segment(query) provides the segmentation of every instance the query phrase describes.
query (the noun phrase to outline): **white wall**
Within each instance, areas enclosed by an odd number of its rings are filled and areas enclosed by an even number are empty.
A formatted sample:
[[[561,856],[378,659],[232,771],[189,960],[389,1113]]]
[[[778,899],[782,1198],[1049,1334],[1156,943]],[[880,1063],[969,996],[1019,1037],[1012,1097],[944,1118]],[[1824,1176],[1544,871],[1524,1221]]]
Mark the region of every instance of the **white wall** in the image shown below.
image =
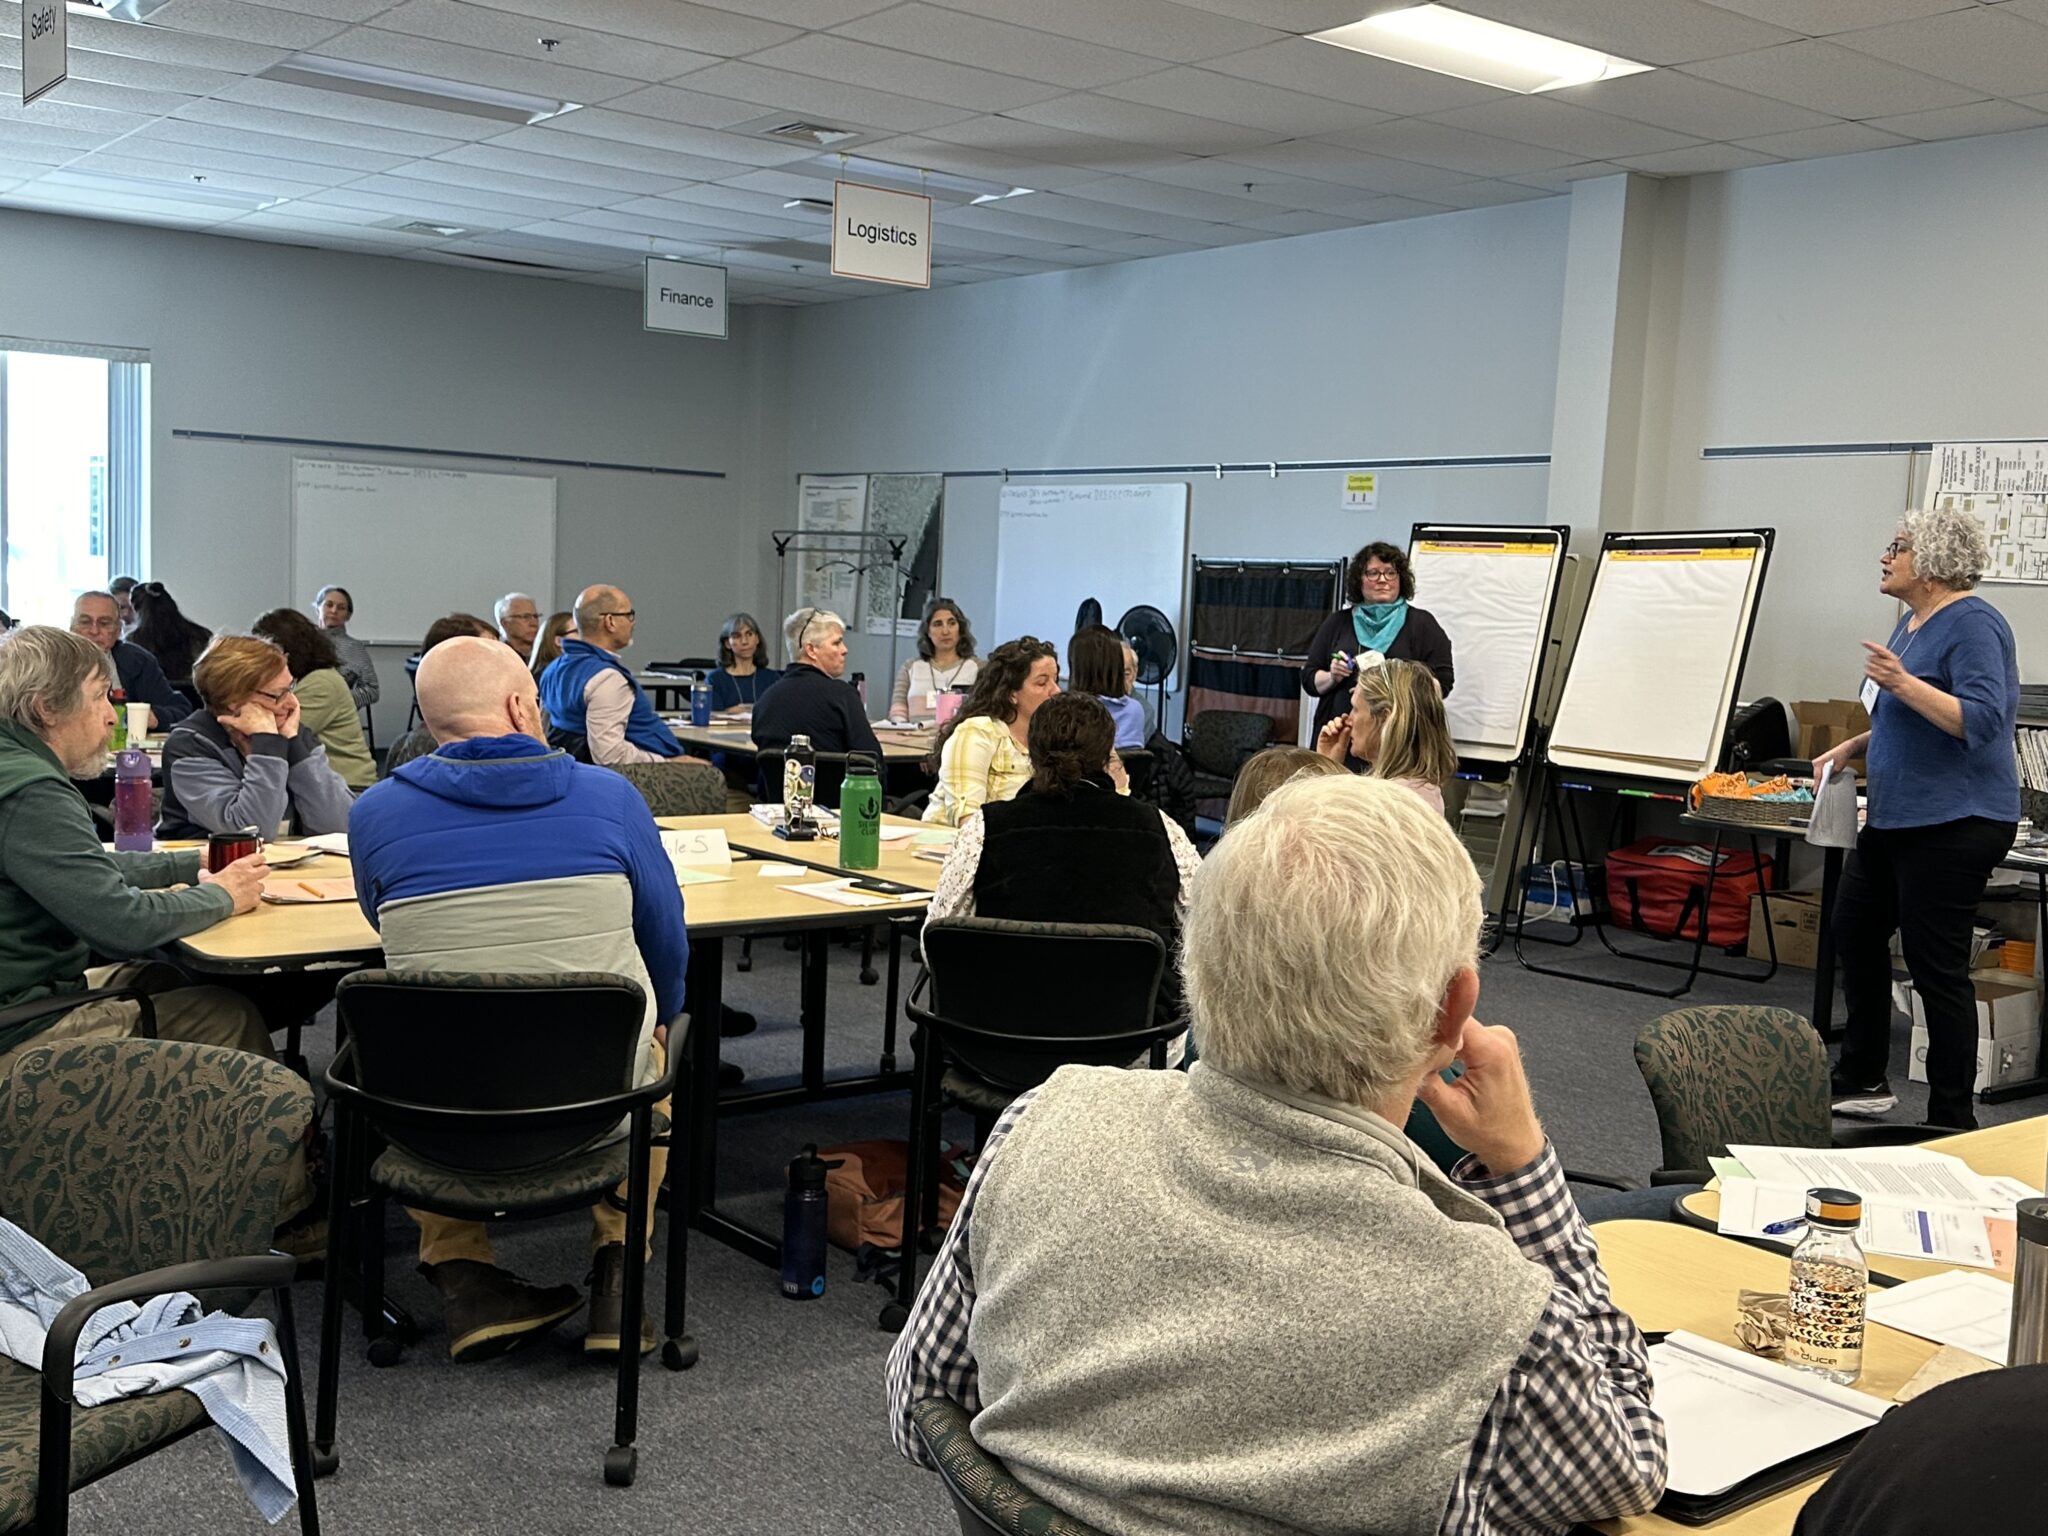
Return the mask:
[[[1885,637],[1896,608],[1876,593],[1877,558],[1909,496],[1906,457],[1702,461],[1702,447],[1783,443],[1973,440],[2048,436],[2048,410],[2037,363],[2048,347],[2048,204],[2031,194],[2048,172],[2048,131],[2040,130],[1746,170],[1672,186],[1659,254],[1662,421],[1646,430],[1661,452],[1642,476],[1639,523],[1648,526],[1775,525],[1780,536],[1743,692],[1795,697],[1852,696],[1861,678],[1860,639]],[[2039,586],[1988,585],[1982,594],[2005,612],[2019,640],[2022,677],[2048,676],[2048,597]]]
[[[1533,453],[1549,450],[1567,219],[1566,199],[1547,201],[1035,277],[812,308],[796,315],[789,368],[788,472],[915,471]],[[1403,539],[1416,519],[1541,520],[1546,506],[1542,468],[1388,471],[1376,514],[1342,511],[1339,474],[1190,476],[1191,552],[1211,556],[1336,557],[1374,538]],[[948,590],[985,629],[993,604],[996,479],[948,479],[943,582]],[[858,651],[872,678],[886,665],[886,641],[878,660]]]
[[[193,442],[170,435],[181,428],[724,470],[724,481],[576,469],[547,469],[559,479],[555,593],[536,593],[544,612],[595,580],[621,581],[642,616],[637,657],[651,660],[704,650],[728,608],[763,599],[761,521],[779,492],[762,484],[759,454],[780,473],[781,313],[742,309],[728,344],[643,333],[638,293],[111,223],[0,211],[0,336],[147,349],[152,363],[151,575],[166,582],[188,614],[213,628],[242,628],[263,609],[312,597],[289,589],[290,462],[294,454],[435,463],[405,456]],[[394,739],[411,701],[399,649],[378,654],[386,702],[378,712],[379,740]],[[470,589],[460,568],[445,572],[449,606],[487,614],[497,593]],[[374,607],[375,589],[357,589],[359,612]]]

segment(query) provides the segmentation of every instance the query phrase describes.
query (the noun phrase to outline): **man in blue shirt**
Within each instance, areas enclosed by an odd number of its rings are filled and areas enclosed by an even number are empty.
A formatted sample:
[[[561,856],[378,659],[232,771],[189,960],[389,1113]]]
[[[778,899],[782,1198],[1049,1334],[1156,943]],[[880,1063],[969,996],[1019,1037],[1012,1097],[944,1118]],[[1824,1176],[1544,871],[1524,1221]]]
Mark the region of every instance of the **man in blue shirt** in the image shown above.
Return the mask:
[[[145,649],[121,638],[121,618],[115,598],[106,592],[87,591],[76,598],[69,628],[92,641],[111,655],[126,702],[141,702],[150,705],[156,729],[165,730],[191,714],[193,705],[174,690],[155,657]]]
[[[439,746],[365,792],[351,814],[349,832],[358,901],[383,938],[387,964],[394,970],[494,973],[613,972],[637,981],[650,1000],[643,1029],[639,1081],[649,1082],[665,1069],[666,1025],[682,1012],[688,951],[680,886],[645,802],[627,779],[546,746],[534,678],[513,652],[494,639],[460,636],[428,651],[414,680],[422,717]],[[496,1267],[484,1224],[412,1212],[421,1229],[421,1270],[444,1296],[452,1359],[470,1360],[501,1352],[552,1327],[582,1301],[573,1286],[535,1287]],[[593,1206],[592,1298],[587,1353],[618,1350],[626,1233],[623,1212],[602,1201]],[[658,1188],[666,1172],[666,1148],[650,1157],[652,1187]],[[641,1348],[653,1347],[652,1319],[643,1319]],[[573,1021],[565,1021],[564,1049],[574,1049]]]

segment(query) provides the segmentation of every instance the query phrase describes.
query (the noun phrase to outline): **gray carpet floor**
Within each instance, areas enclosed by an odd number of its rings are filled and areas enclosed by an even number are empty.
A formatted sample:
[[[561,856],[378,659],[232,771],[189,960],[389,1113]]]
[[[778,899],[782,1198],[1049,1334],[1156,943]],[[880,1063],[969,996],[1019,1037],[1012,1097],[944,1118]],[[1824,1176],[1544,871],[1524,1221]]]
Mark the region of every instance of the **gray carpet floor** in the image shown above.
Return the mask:
[[[352,1330],[342,1352],[338,1473],[317,1486],[325,1528],[358,1536],[508,1532],[690,1531],[695,1536],[836,1536],[855,1531],[937,1536],[956,1530],[937,1479],[900,1461],[886,1437],[881,1374],[891,1339],[875,1327],[883,1293],[854,1281],[852,1260],[835,1252],[827,1295],[810,1303],[784,1301],[773,1272],[701,1236],[690,1241],[689,1320],[703,1353],[695,1369],[672,1375],[651,1359],[643,1370],[638,1484],[627,1491],[604,1487],[599,1470],[610,1439],[613,1374],[580,1357],[580,1316],[520,1353],[464,1368],[448,1364],[434,1293],[413,1273],[413,1232],[394,1211],[386,1266],[393,1297],[417,1316],[425,1334],[396,1368],[371,1369]],[[1636,1029],[1661,1011],[1698,1002],[1773,1003],[1808,1012],[1812,973],[1787,969],[1761,987],[1707,978],[1674,1003],[1528,973],[1505,950],[1484,964],[1479,1017],[1517,1029],[1546,1127],[1571,1166],[1643,1180],[1659,1156],[1655,1119],[1630,1054]],[[76,1496],[73,1523],[81,1532],[225,1532],[260,1529],[210,1431]],[[758,1226],[777,1227],[783,1166],[804,1144],[903,1135],[908,1102],[896,1094],[730,1119],[721,1127],[721,1202]],[[798,1056],[796,957],[772,942],[756,945],[753,972],[728,975],[728,1000],[760,1015],[759,1032],[723,1047],[758,1086],[794,1078]],[[834,952],[828,1059],[833,1072],[872,1071],[880,1048],[882,989],[858,986],[854,951]],[[588,1225],[581,1217],[505,1226],[498,1235],[499,1262],[532,1280],[581,1282],[587,1265]],[[1906,1024],[1898,1018],[1892,1070],[1903,1120],[1924,1115],[1924,1089],[1906,1082]],[[1572,950],[1531,950],[1539,961],[1619,974],[1590,936]],[[295,1297],[308,1372],[316,1353],[320,1286],[304,1282]],[[1987,1125],[2048,1110],[2048,1102],[2028,1101],[1978,1109]],[[324,1020],[312,1053],[324,1057]]]

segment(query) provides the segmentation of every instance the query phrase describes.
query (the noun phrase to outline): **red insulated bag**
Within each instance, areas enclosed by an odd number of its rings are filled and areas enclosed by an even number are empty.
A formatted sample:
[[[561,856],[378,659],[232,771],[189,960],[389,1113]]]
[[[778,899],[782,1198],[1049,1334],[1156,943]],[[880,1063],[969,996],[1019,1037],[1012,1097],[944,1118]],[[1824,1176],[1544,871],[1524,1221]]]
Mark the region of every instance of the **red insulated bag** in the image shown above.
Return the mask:
[[[1748,940],[1750,897],[1767,884],[1772,860],[1724,846],[1717,858],[1707,845],[1646,838],[1609,853],[1605,866],[1608,903],[1615,923],[1664,938],[1697,939],[1700,929],[1700,909],[1706,897],[1709,866],[1713,867],[1712,905],[1707,917],[1707,941],[1716,946],[1732,946]]]

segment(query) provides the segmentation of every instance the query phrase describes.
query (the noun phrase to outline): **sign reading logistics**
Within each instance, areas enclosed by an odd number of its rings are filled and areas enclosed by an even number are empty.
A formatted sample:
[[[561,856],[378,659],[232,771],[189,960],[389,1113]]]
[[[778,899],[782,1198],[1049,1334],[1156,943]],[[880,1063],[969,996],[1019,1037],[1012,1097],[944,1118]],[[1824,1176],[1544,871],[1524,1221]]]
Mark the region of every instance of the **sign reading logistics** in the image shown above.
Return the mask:
[[[24,0],[21,16],[21,103],[25,107],[68,77],[68,33],[65,0]]]
[[[927,196],[896,191],[843,180],[835,182],[833,234],[831,248],[833,275],[922,288],[930,287],[931,233],[931,200]]]
[[[727,272],[724,268],[684,263],[651,256],[645,263],[643,329],[688,334],[725,340],[728,336]]]
[[[1377,474],[1373,472],[1347,474],[1345,478],[1342,505],[1346,510],[1372,510],[1376,508],[1378,495]]]

